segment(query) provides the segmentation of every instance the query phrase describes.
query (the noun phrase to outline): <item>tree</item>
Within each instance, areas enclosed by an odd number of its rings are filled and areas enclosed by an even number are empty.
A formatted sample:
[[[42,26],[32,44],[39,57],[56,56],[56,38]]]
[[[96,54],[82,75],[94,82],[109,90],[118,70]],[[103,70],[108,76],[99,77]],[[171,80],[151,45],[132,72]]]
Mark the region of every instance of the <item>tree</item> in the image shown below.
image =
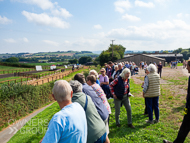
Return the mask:
[[[14,63],[19,62],[19,59],[15,57],[11,57],[7,59],[6,58],[5,62],[13,62],[11,63],[16,62]]]
[[[147,52],[145,51],[143,51],[142,54],[147,54]]]
[[[103,66],[105,62],[106,64],[108,61],[112,61],[112,52],[104,51],[100,54],[99,58],[100,60],[100,65]],[[115,51],[114,50],[113,54],[114,52],[113,61],[119,60],[117,59],[121,59],[120,54]]]
[[[69,62],[71,64],[77,64],[78,62],[78,60],[76,59],[70,59]]]
[[[48,60],[48,62],[57,62],[56,58],[50,58],[52,59]]]
[[[179,48],[175,50],[174,49],[173,53],[181,53],[183,49],[181,48]]]
[[[79,59],[79,64],[84,64],[88,62],[92,62],[92,58],[88,56],[84,56]]]
[[[124,57],[124,53],[126,48],[121,45],[113,45],[113,51],[117,51],[118,54],[119,52],[120,57],[123,58]],[[108,49],[109,52],[112,52],[112,44],[110,44],[110,47]]]
[[[168,53],[168,51],[164,51],[161,53]]]

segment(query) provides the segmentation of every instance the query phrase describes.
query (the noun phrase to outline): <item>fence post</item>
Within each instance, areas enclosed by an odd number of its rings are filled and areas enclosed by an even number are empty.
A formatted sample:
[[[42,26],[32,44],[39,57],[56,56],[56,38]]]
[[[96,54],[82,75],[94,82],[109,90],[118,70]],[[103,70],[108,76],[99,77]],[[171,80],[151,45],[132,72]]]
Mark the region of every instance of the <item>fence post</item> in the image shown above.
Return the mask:
[[[8,80],[8,84],[9,86],[9,82]]]
[[[52,80],[53,82],[53,78],[52,76]]]
[[[49,77],[48,79],[48,84],[49,82]]]
[[[15,78],[15,82],[16,84],[16,80]]]
[[[22,77],[21,79],[21,85],[22,83]]]
[[[37,84],[38,86],[38,82],[37,80]]]
[[[42,85],[44,83],[43,79],[42,81]],[[42,91],[43,91],[43,90],[42,89]]]

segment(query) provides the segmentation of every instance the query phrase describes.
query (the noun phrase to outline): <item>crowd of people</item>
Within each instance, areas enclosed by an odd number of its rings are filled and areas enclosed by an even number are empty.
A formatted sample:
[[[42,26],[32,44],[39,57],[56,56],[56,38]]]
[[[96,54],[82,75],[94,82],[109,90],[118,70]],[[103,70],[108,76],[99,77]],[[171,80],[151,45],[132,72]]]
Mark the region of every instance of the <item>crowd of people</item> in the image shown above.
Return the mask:
[[[133,62],[128,62],[114,63],[110,61],[104,65],[105,67],[101,69],[99,73],[95,70],[91,70],[86,78],[83,74],[79,73],[74,76],[74,80],[72,80],[68,83],[67,81],[63,80],[59,80],[54,83],[53,92],[52,96],[56,100],[59,105],[61,110],[55,114],[49,122],[48,129],[44,137],[40,142],[44,143],[53,142],[85,143],[110,143],[108,136],[109,132],[109,121],[111,112],[111,108],[109,104],[108,100],[111,96],[114,100],[115,108],[115,118],[116,126],[119,127],[121,126],[119,118],[120,114],[120,108],[124,105],[127,115],[127,123],[129,128],[133,129],[135,128],[132,123],[132,114],[130,100],[131,93],[130,92],[130,77],[136,74],[141,69],[145,70],[145,74],[144,81],[141,87],[143,88],[142,90],[143,96],[145,100],[145,110],[144,115],[148,116],[148,120],[145,122],[149,124],[159,123],[159,107],[160,85],[160,81],[162,69],[162,65],[160,61],[157,66],[156,63],[150,63],[148,66],[146,62],[140,62],[139,67]],[[190,112],[186,118],[186,123],[190,116]],[[153,110],[155,115],[155,119],[153,121]],[[164,140],[165,143],[170,143],[170,141]],[[189,73],[190,71],[190,61],[187,65],[189,64]],[[190,97],[187,99],[190,100]]]

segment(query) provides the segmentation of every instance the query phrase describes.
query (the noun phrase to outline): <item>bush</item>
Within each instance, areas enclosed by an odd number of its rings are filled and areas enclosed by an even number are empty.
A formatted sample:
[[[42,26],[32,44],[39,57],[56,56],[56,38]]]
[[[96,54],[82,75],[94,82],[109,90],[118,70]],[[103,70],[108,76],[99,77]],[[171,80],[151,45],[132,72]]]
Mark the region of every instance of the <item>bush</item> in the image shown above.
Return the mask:
[[[53,84],[51,83],[44,84],[39,86],[28,85],[24,84],[24,85],[17,83],[18,84],[12,83],[10,86],[6,85],[2,85],[0,89],[0,129],[8,125],[9,121],[12,121],[24,116],[28,113],[32,112],[33,110],[37,109],[50,102],[54,100],[53,99],[51,96],[51,90],[53,86]]]
[[[35,68],[35,65],[30,65],[22,63],[14,63],[4,62],[0,62],[0,65],[7,66],[19,67],[28,68]]]

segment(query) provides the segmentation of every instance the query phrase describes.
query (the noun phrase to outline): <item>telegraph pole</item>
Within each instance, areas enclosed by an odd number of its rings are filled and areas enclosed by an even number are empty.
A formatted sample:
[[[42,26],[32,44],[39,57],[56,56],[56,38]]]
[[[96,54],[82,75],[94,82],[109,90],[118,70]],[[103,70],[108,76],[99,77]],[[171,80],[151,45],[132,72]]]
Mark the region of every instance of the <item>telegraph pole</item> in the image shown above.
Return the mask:
[[[113,42],[116,40],[111,40],[112,42],[112,63],[113,61]]]

